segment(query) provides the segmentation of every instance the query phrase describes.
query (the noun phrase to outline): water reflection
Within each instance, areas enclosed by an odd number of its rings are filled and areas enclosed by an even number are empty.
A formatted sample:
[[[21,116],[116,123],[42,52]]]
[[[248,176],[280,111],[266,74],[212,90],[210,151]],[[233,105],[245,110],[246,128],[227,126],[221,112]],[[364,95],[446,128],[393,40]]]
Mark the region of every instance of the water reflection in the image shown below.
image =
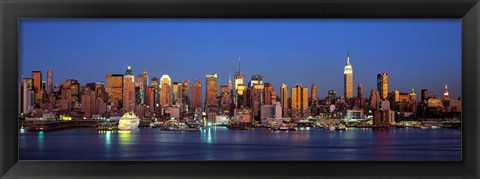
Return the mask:
[[[120,144],[125,145],[129,145],[131,142],[131,131],[118,131],[119,140]]]
[[[45,133],[41,132],[19,134],[20,160],[46,160],[51,159],[70,160],[74,159],[89,160],[123,160],[127,159],[136,160],[271,160],[461,160],[461,130],[437,129],[439,130],[401,129],[375,130],[369,129],[355,129],[343,131],[331,131],[313,128],[294,131],[272,131],[265,129],[243,130],[230,130],[225,127],[209,127],[196,132],[180,132],[162,131],[157,129],[143,128],[138,131],[107,131],[98,133],[95,129],[71,129]],[[71,153],[82,153],[86,155],[72,157]],[[99,135],[92,137],[92,133]]]
[[[44,133],[45,132],[41,131],[38,133],[38,147],[41,149],[45,148],[44,147]]]

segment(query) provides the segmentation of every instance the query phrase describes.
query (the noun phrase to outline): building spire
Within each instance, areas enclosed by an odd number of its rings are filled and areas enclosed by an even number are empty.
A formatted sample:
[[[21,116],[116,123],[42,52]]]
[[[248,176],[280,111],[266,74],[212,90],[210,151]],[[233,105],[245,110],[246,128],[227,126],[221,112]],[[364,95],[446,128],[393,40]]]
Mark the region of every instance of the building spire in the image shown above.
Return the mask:
[[[240,66],[241,68],[240,63],[240,56],[238,56],[238,73],[241,74],[241,69]]]
[[[346,65],[351,65],[350,62],[350,57],[349,50],[348,48],[347,55],[347,61]]]

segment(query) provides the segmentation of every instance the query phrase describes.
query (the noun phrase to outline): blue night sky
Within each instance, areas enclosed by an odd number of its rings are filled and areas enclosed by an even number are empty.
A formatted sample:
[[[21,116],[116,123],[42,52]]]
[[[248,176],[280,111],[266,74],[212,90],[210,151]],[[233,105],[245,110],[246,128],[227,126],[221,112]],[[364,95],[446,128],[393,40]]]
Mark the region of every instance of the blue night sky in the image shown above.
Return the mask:
[[[397,89],[401,92],[410,92],[414,87],[419,100],[421,89],[427,88],[430,95],[442,96],[444,85],[448,84],[450,95],[455,98],[461,95],[461,19],[312,19],[308,20],[292,19],[231,19],[225,20],[203,19],[90,19],[53,19],[49,20],[33,19],[20,20],[20,76],[31,77],[31,70],[41,70],[45,81],[48,68],[52,68],[55,85],[67,79],[78,79],[82,86],[89,82],[104,81],[107,72],[124,74],[128,65],[132,66],[133,72],[138,74],[146,70],[151,78],[169,74],[173,82],[188,79],[192,83],[197,77],[204,87],[206,73],[217,73],[219,77],[219,85],[227,84],[229,74],[233,75],[237,65],[237,57],[241,55],[241,69],[248,79],[254,74],[262,74],[264,82],[270,82],[279,96],[280,83],[286,83],[290,88],[297,83],[309,88],[315,81],[319,88],[319,97],[325,97],[329,89],[336,90],[338,96],[343,96],[343,70],[349,49],[354,73],[354,97],[358,83],[362,83],[364,87],[364,96],[368,97],[370,90],[376,88],[376,74],[386,71],[389,75],[389,91]]]

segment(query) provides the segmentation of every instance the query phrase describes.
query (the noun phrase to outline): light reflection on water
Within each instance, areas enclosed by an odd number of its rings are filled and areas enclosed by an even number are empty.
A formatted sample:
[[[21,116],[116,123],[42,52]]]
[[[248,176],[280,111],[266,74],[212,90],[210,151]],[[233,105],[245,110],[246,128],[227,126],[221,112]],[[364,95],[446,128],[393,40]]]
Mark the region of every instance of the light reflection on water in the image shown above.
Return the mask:
[[[141,128],[135,131],[98,132],[93,128],[86,128],[72,129],[48,132],[25,132],[19,136],[21,160],[49,159],[62,160],[78,159],[87,160],[133,160],[137,159],[142,160],[461,160],[461,130],[455,129],[441,129],[425,130],[408,128],[381,130],[349,128],[345,131],[329,131],[315,128],[293,131],[273,131],[265,129],[243,130],[229,130],[224,127],[209,127],[196,132],[161,131],[157,128]],[[75,158],[70,153],[76,153]]]

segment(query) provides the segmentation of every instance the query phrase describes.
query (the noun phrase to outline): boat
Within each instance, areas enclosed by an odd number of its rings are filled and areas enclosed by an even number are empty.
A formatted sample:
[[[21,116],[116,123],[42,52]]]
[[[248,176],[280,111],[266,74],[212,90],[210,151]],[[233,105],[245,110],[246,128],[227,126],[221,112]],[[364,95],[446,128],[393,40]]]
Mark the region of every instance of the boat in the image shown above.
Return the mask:
[[[197,128],[190,128],[186,127],[183,125],[179,126],[170,126],[164,129],[166,131],[198,131],[201,129]]]
[[[126,112],[119,120],[118,129],[121,130],[130,130],[138,128],[138,127],[140,123],[140,119],[132,112]]]
[[[423,126],[423,125],[419,127],[422,129],[432,129],[432,127],[430,126]]]
[[[249,129],[245,126],[240,125],[236,124],[230,124],[225,126],[227,127],[227,128],[231,130],[247,130]]]
[[[346,126],[341,124],[339,124],[336,128],[336,130],[346,130]]]

